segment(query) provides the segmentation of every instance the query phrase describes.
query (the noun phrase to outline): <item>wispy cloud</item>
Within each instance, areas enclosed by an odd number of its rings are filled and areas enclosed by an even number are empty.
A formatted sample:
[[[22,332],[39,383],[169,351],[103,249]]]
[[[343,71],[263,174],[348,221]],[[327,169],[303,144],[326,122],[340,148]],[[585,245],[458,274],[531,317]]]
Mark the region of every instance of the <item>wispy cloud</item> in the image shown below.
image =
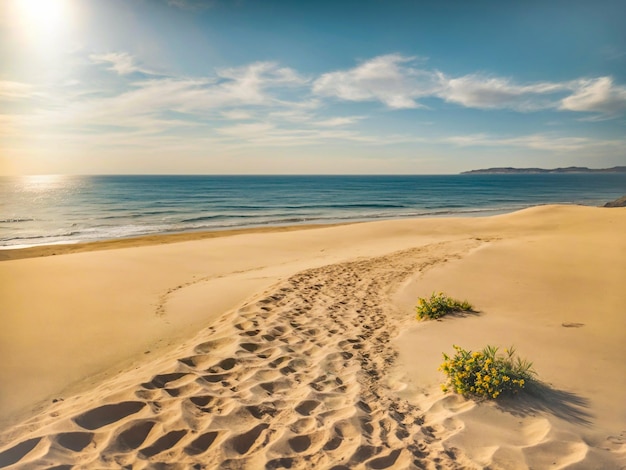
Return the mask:
[[[438,99],[464,107],[493,110],[506,109],[527,112],[548,108],[556,114],[565,112],[592,113],[599,119],[613,117],[626,110],[626,90],[608,77],[560,82],[518,83],[511,79],[474,74],[452,77],[439,71],[423,69],[423,62],[396,54],[377,57],[344,71],[332,71],[312,78],[274,62],[255,62],[236,67],[218,69],[202,77],[152,75],[131,54],[120,52],[91,56],[91,64],[104,64],[115,73],[107,76],[112,86],[89,91],[86,83],[75,83],[71,86],[43,87],[12,81],[0,81],[0,101],[19,100],[20,111],[0,115],[3,139],[14,137],[27,146],[32,134],[59,147],[125,149],[130,152],[141,150],[200,152],[203,147],[222,152],[234,151],[249,152],[257,148],[310,146],[347,143],[369,149],[398,145],[407,148],[418,145],[467,147],[520,148],[553,153],[578,152],[613,154],[626,145],[623,140],[606,140],[552,133],[517,135],[468,134],[447,136],[433,125],[427,132],[414,126],[412,131],[395,131],[376,126],[377,106],[356,112],[341,102],[380,102],[386,109],[418,109],[415,114],[433,113]],[[431,109],[424,111],[421,101],[428,98]]]
[[[574,93],[562,100],[560,108],[569,111],[596,112],[608,115],[618,115],[626,111],[626,86],[619,86],[614,84],[612,77],[601,77],[596,79],[582,80],[578,81],[576,89]]]
[[[377,57],[367,61],[350,70],[330,72],[322,75],[314,82],[313,91],[322,96],[334,97],[350,101],[379,101],[391,108],[399,109],[406,108],[417,108],[422,106],[416,99],[431,95],[438,89],[435,73],[422,71],[410,66],[415,59],[411,57],[405,57],[399,54],[391,54]]]
[[[352,69],[330,72],[321,75],[313,84],[313,92],[324,97],[331,97],[346,101],[365,102],[379,102],[392,109],[415,108],[425,107],[419,99],[437,98],[469,108],[482,109],[508,109],[523,112],[529,112],[547,109],[566,111],[593,112],[608,115],[617,115],[626,111],[626,87],[614,84],[612,77],[600,77],[592,79],[577,79],[561,82],[516,83],[513,79],[481,74],[471,74],[455,77],[436,70],[415,66],[415,58],[394,54],[375,57],[360,64]]]
[[[336,117],[328,119],[317,121],[314,124],[318,126],[327,127],[335,127],[348,125],[353,124],[365,118],[364,116],[346,116],[342,117]]]
[[[512,109],[520,111],[534,111],[554,107],[556,102],[555,93],[569,90],[569,84],[563,83],[551,83],[547,82],[524,85],[518,85],[507,79],[477,75],[468,75],[457,78],[451,78],[439,73],[441,88],[436,94],[446,101],[456,103],[469,108],[490,109]]]
[[[133,56],[125,52],[111,52],[103,54],[93,54],[88,57],[96,64],[104,64],[109,65],[108,70],[114,71],[119,75],[126,75],[137,72],[150,75],[158,75],[158,73],[139,65]]]

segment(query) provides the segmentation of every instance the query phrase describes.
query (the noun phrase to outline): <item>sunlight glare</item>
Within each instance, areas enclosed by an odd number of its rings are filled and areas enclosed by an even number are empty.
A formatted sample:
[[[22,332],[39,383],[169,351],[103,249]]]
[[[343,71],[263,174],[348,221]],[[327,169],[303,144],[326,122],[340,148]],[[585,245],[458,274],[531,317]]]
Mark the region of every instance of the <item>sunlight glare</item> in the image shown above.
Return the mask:
[[[53,190],[58,189],[66,185],[69,177],[62,175],[28,175],[22,177],[22,189],[26,192],[44,193]]]
[[[71,14],[68,0],[13,0],[15,15],[23,33],[32,39],[43,40],[50,40],[61,35],[68,24]]]

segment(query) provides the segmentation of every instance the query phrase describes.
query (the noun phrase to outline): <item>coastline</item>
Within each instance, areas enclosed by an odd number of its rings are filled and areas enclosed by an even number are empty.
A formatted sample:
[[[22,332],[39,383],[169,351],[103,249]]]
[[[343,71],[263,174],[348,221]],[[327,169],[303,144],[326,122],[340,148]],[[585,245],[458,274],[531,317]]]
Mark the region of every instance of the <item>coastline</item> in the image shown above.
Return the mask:
[[[99,176],[39,178],[13,178],[0,185],[0,196],[6,203],[0,215],[0,257],[13,257],[2,252],[22,248],[52,246],[165,235],[174,240],[182,234],[248,229],[263,230],[278,227],[339,224],[409,218],[488,216],[511,212],[542,204],[567,204],[600,205],[624,193],[625,175],[599,174],[595,175],[456,175],[364,176],[283,176],[243,177],[177,176]]]
[[[193,231],[178,233],[162,233],[122,238],[80,242],[39,245],[20,248],[7,247],[0,250],[0,262],[10,260],[29,258],[34,258],[95,251],[166,244],[233,236],[258,233],[290,232],[294,231],[329,227],[339,225],[347,225],[360,222],[346,222],[334,224],[322,224],[257,227],[247,228],[248,227],[226,230]]]
[[[101,452],[113,454],[117,463],[193,462],[213,445],[212,459],[234,459],[247,469],[286,455],[298,469],[307,454],[322,466],[337,463],[383,467],[384,462],[408,465],[421,451],[424,466],[438,458],[445,469],[460,465],[470,468],[509,461],[514,469],[534,462],[537,469],[551,458],[563,465],[619,467],[626,454],[626,438],[619,427],[626,419],[626,410],[616,408],[626,371],[620,361],[620,335],[626,325],[619,309],[626,299],[620,290],[626,247],[619,234],[626,230],[626,210],[570,206],[540,206],[509,214],[477,218],[401,219],[328,226],[300,226],[226,232],[191,233],[32,249],[28,255],[0,262],[0,279],[6,288],[2,354],[8,359],[0,368],[0,380],[10,385],[0,398],[0,456],[21,442],[39,439],[18,462],[102,463]],[[568,422],[548,407],[536,408],[517,425],[519,440],[488,432],[479,444],[468,437],[471,430],[506,428],[513,414],[438,392],[436,366],[445,342],[480,347],[480,341],[515,342],[536,365],[542,379],[584,400],[583,414],[592,424]],[[68,450],[58,436],[68,432],[86,432],[75,419],[102,403],[160,403],[170,411],[162,412],[150,406],[98,427],[85,452]],[[482,315],[423,324],[413,320],[414,297],[442,289],[476,303]],[[138,421],[155,423],[135,450],[119,448],[118,436]],[[181,437],[180,443],[153,454],[138,452],[184,426],[194,431]],[[175,411],[207,393],[223,404],[206,416],[201,410]],[[593,363],[593,385],[562,365],[586,358]],[[291,349],[286,363],[294,372],[273,374],[271,363]],[[216,431],[214,443],[194,455],[197,436]],[[345,390],[325,391],[330,385],[319,378],[330,373],[346,384]],[[252,406],[284,410],[257,418],[243,412]],[[374,415],[401,436],[393,438],[372,422]],[[222,395],[213,374],[237,389]],[[239,363],[235,368],[209,372],[210,364],[224,364]],[[335,312],[343,326],[332,328],[328,315]],[[387,366],[397,348],[401,355],[392,370]],[[243,434],[253,441],[243,453],[240,445]],[[341,441],[337,450],[324,449],[338,435]],[[317,409],[292,411],[305,402]],[[176,380],[154,379],[169,374],[181,374]],[[282,327],[285,343],[262,338],[277,338]],[[579,328],[563,328],[562,323],[585,324]],[[621,370],[621,378],[609,375],[611,368]],[[376,334],[365,327],[374,321]]]

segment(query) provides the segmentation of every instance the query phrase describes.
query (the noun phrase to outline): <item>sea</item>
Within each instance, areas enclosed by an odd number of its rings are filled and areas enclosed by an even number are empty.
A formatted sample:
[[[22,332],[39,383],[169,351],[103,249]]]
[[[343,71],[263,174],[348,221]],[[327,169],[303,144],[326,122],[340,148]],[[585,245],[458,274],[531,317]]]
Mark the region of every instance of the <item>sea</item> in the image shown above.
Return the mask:
[[[0,177],[0,249],[13,249],[34,246],[116,239],[143,235],[290,225],[339,223],[399,218],[489,216],[543,204],[576,204],[599,206],[626,194],[626,174],[581,173],[577,174],[502,174],[375,176],[133,176],[42,176]]]

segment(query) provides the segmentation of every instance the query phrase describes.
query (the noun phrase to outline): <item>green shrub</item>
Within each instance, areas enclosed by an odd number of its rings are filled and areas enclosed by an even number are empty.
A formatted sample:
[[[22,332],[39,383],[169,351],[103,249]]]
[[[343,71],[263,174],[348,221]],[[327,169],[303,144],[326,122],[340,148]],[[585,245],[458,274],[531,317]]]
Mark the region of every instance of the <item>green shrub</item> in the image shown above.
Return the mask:
[[[449,381],[441,387],[445,391],[452,390],[467,397],[496,398],[502,394],[512,394],[516,393],[534,380],[535,373],[532,367],[532,363],[515,356],[514,348],[505,349],[505,355],[497,354],[498,348],[489,345],[479,352],[467,351],[458,346],[454,345],[456,352],[453,357],[443,354],[444,360],[439,369],[447,375]]]
[[[473,306],[466,301],[461,302],[451,298],[441,292],[437,294],[433,293],[429,299],[422,298],[418,298],[418,306],[416,307],[417,317],[420,320],[427,318],[430,319],[436,319],[453,312],[472,311]]]

